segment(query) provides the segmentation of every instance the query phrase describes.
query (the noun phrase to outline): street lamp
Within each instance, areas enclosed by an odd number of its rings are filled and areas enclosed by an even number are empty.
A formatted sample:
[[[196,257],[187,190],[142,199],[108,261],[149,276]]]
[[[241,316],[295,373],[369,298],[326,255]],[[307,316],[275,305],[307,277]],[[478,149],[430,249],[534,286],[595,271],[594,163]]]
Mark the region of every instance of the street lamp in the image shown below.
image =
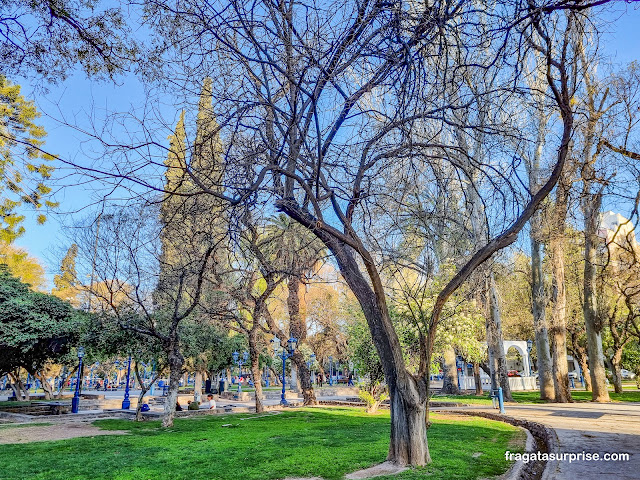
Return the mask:
[[[461,382],[461,378],[460,378],[463,371],[464,364],[461,359],[457,358],[456,359],[456,365],[457,369],[456,374],[458,382],[458,389],[461,390],[462,388]]]
[[[77,354],[79,361],[78,372],[74,396],[72,400],[72,413],[78,413],[79,409],[80,393],[80,384],[82,372],[82,360],[85,353],[84,349],[81,345],[77,350]]]
[[[330,370],[329,385],[332,386],[333,384],[333,358],[334,357],[330,356],[328,358],[330,365]]]
[[[128,362],[127,373],[127,377],[126,381],[124,398],[122,402],[122,409],[127,411],[130,407],[129,390],[130,375],[131,365],[131,355],[129,355]]]
[[[284,406],[289,405],[285,398],[285,383],[286,363],[286,359],[292,357],[298,342],[297,338],[291,337],[287,342],[287,348],[282,348],[279,354],[279,348],[280,340],[276,337],[270,341],[274,343],[274,352],[276,356],[282,358],[282,388],[281,399],[280,404]]]
[[[532,349],[533,345],[533,341],[530,339],[528,340],[527,341],[528,363],[529,369],[529,376],[532,376],[532,368],[531,357],[530,353]]]
[[[243,356],[241,361],[240,357],[239,352],[235,351],[232,354],[233,359],[236,364],[237,362],[238,368],[238,393],[242,392],[241,391],[241,383],[240,378],[242,374],[241,371],[241,366],[242,364],[247,362],[249,355],[247,351],[243,352]]]

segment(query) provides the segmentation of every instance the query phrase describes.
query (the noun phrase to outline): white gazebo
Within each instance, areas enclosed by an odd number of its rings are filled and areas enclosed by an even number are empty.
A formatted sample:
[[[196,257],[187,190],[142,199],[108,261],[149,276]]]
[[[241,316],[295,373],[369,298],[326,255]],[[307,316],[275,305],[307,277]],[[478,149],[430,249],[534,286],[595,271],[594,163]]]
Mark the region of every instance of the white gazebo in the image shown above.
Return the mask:
[[[516,370],[522,374],[518,376],[509,377],[509,384],[512,391],[533,390],[537,388],[535,377],[531,376],[532,371],[530,358],[527,346],[527,341],[503,341],[503,348],[506,355],[512,346],[519,354],[521,360],[517,360],[510,362],[508,360],[507,370]],[[476,389],[471,365],[466,365],[461,370],[460,382],[461,388],[468,390]],[[481,369],[480,378],[483,390],[488,390],[492,387],[490,377]]]

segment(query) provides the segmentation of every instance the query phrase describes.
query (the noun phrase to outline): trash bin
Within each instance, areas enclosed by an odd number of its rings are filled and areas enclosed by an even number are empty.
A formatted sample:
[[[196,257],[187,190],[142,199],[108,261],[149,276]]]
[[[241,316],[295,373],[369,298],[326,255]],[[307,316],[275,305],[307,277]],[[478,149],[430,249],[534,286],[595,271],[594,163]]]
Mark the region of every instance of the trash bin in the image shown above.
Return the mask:
[[[225,391],[225,382],[224,378],[221,378],[219,384],[219,392],[220,394]]]

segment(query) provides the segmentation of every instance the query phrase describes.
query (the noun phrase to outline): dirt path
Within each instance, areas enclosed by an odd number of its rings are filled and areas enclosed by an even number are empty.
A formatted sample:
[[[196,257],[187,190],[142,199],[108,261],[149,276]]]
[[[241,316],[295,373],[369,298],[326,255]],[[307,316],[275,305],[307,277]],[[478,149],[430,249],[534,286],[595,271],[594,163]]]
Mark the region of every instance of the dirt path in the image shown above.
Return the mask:
[[[0,429],[0,444],[10,444],[69,439],[79,437],[91,437],[101,435],[118,435],[129,434],[125,431],[113,430],[102,430],[97,427],[87,423],[79,422],[62,423],[44,426],[18,426]]]

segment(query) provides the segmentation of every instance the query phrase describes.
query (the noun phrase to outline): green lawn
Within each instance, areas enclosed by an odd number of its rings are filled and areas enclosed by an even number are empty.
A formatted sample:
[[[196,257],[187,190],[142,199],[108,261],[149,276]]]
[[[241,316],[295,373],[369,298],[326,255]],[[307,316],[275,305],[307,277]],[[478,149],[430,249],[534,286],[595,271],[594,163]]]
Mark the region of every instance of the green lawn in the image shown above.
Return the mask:
[[[289,411],[257,418],[253,415],[244,414],[177,419],[174,427],[168,431],[159,428],[159,422],[134,423],[128,420],[100,420],[95,423],[104,429],[127,429],[132,434],[120,436],[100,436],[60,441],[10,445],[0,447],[0,479],[95,480],[151,479],[184,480],[265,480],[289,477],[320,476],[328,480],[339,480],[346,473],[384,461],[388,448],[389,412],[369,415],[358,409],[330,408],[315,408]],[[433,463],[421,469],[407,471],[398,476],[383,478],[404,480],[428,478],[432,480],[456,480],[486,478],[503,473],[509,467],[504,457],[505,450],[522,451],[524,433],[507,424],[473,417],[450,418],[433,415],[434,424],[428,434]]]
[[[473,395],[436,395],[432,397],[432,402],[456,402],[468,404],[491,405],[492,401],[487,394],[481,397]],[[519,403],[547,403],[540,399],[539,391],[528,391],[526,392],[512,392],[513,400]],[[612,401],[640,402],[640,389],[633,391],[624,391],[621,395],[609,390],[609,394]],[[572,390],[572,398],[578,402],[586,402],[591,401],[591,393],[583,390]]]

